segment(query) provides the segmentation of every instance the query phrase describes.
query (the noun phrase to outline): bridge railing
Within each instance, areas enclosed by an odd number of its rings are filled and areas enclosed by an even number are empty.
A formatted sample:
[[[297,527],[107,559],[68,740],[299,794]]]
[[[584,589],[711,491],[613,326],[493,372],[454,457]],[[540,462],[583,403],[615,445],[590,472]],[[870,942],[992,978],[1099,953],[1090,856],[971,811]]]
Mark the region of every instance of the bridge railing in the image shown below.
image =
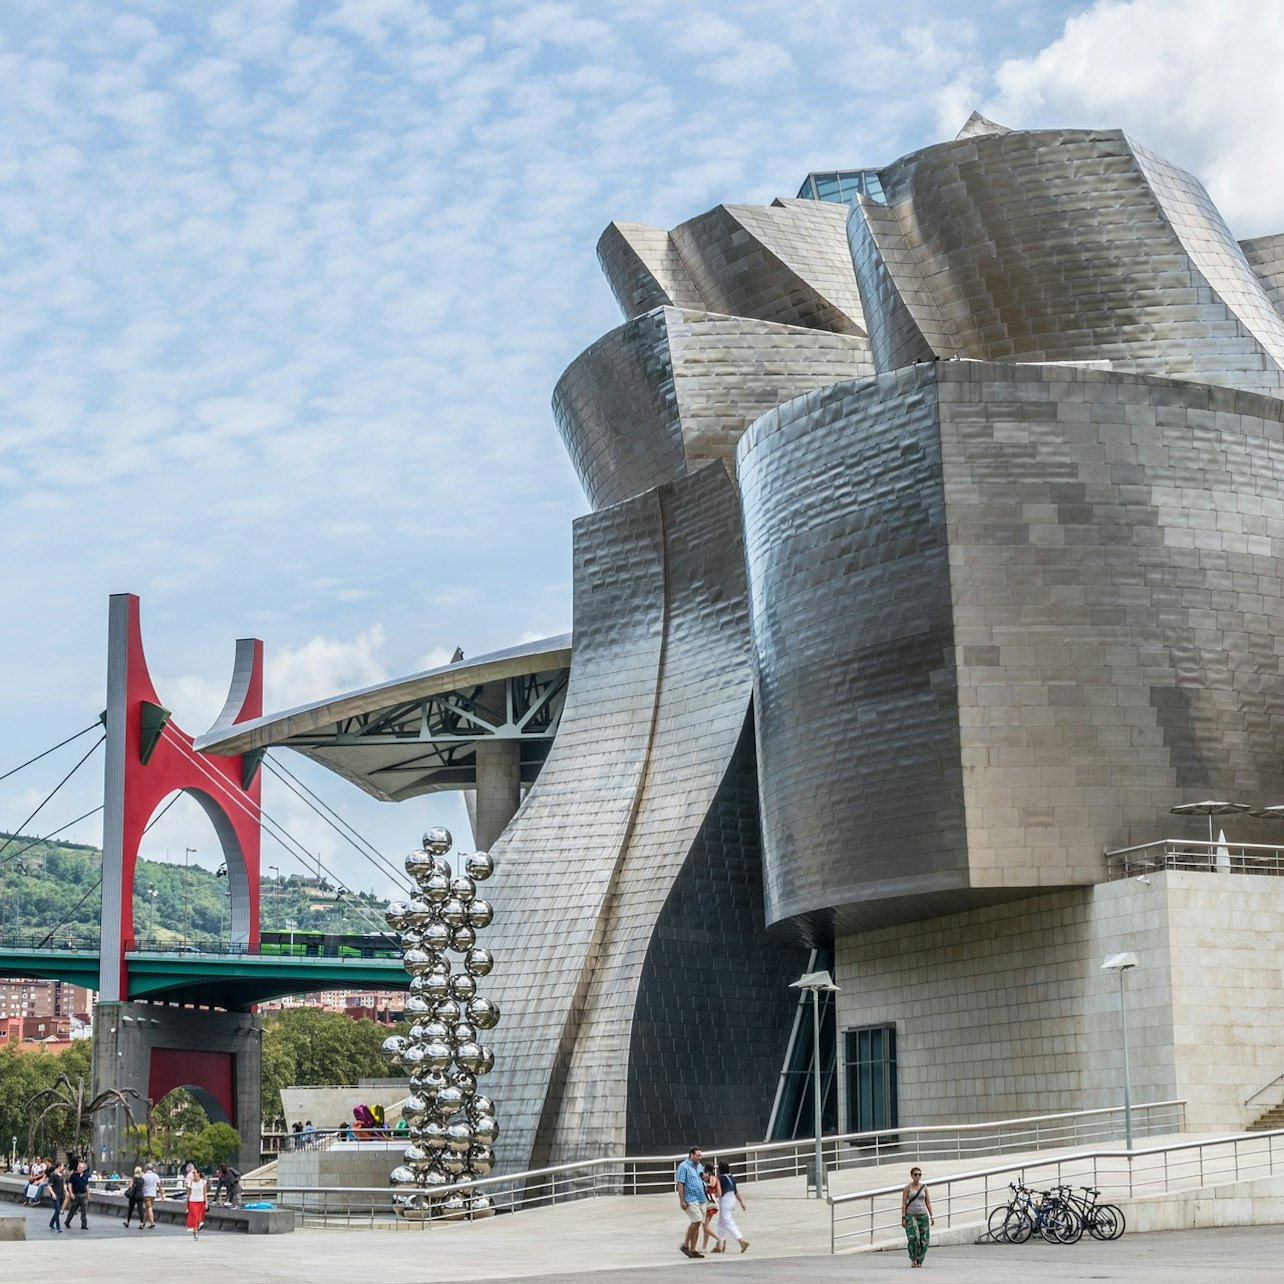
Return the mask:
[[[129,943],[128,954],[167,956],[199,955],[209,957],[253,957],[365,959],[401,959],[401,950],[395,939],[389,937],[315,934],[295,941],[283,940],[262,941],[256,947],[209,937],[191,937],[185,941],[136,938]],[[25,951],[65,951],[95,953],[101,948],[98,933],[68,931],[63,929],[53,933],[47,931],[0,932],[0,950]]]

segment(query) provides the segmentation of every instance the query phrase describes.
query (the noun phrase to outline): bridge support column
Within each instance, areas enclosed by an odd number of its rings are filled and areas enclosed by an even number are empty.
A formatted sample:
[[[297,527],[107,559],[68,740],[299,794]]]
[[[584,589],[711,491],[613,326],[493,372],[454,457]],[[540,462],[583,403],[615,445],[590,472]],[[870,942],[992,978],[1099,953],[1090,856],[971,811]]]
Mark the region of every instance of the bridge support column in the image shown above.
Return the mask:
[[[197,1098],[213,1122],[228,1122],[240,1133],[242,1144],[237,1167],[258,1166],[261,1126],[262,1018],[249,1013],[223,1012],[148,1004],[100,1002],[95,1011],[93,1061],[93,1093],[131,1087],[155,1104],[175,1087],[185,1088]],[[134,1150],[123,1134],[128,1122],[123,1109],[100,1111],[94,1118],[92,1161],[106,1170],[134,1165]]]
[[[472,825],[477,848],[487,851],[498,839],[516,812],[521,800],[521,743],[514,739],[479,739],[475,746],[476,769],[476,792]]]

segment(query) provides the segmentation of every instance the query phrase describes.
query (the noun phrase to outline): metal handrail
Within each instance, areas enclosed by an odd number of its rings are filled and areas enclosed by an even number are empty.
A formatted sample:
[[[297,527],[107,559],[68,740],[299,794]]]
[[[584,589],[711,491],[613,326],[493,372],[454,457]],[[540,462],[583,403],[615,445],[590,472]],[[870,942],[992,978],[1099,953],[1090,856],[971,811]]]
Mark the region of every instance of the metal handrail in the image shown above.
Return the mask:
[[[1044,1185],[1037,1175],[1044,1172],[1047,1186],[1070,1184],[1065,1178],[1084,1178],[1104,1195],[1133,1198],[1140,1192],[1158,1194],[1206,1186],[1211,1178],[1226,1177],[1238,1181],[1284,1171],[1284,1133],[1283,1129],[1251,1134],[1240,1133],[1161,1146],[1128,1150],[1108,1149],[1073,1152],[934,1178],[931,1182],[936,1215],[948,1229],[952,1224],[981,1224],[996,1200],[1006,1199],[1007,1182],[991,1182],[1017,1173],[1023,1184]],[[831,1213],[831,1253],[838,1251],[839,1241],[860,1239],[872,1245],[883,1230],[890,1237],[901,1233],[900,1195],[904,1188],[903,1181],[863,1191],[828,1197]],[[1243,1163],[1241,1151],[1265,1152],[1264,1161]],[[844,1216],[838,1210],[860,1202],[867,1208]],[[861,1220],[862,1228],[840,1233],[840,1224]],[[1146,1176],[1145,1161],[1159,1159],[1158,1171]],[[1208,1161],[1221,1158],[1229,1150],[1230,1168]],[[887,1200],[882,1222],[875,1201]],[[1196,1162],[1182,1165],[1180,1157],[1193,1153]],[[956,1197],[952,1188],[971,1184]],[[1110,1170],[1111,1161],[1117,1161],[1117,1173]]]
[[[830,1171],[884,1162],[891,1155],[958,1159],[1016,1147],[1024,1149],[1071,1145],[1118,1136],[1122,1128],[1121,1106],[961,1125],[924,1125],[889,1131],[849,1133],[822,1138]],[[610,1156],[483,1178],[469,1183],[472,1190],[491,1197],[499,1213],[587,1197],[672,1192],[674,1167],[682,1154]],[[371,1224],[398,1216],[393,1204],[394,1195],[416,1193],[413,1189],[397,1192],[388,1187],[306,1187],[254,1183],[255,1193],[274,1192],[303,1216],[325,1220],[334,1217]],[[815,1150],[814,1138],[717,1148],[716,1156],[734,1160],[742,1181],[760,1181],[804,1174]],[[1139,1133],[1181,1130],[1185,1101],[1167,1101],[1132,1107]],[[434,1207],[417,1211],[414,1219],[425,1223],[459,1216]]]
[[[1282,1072],[1273,1079],[1246,1099],[1244,1104],[1247,1108],[1253,1101],[1284,1080],[1284,1072]]]

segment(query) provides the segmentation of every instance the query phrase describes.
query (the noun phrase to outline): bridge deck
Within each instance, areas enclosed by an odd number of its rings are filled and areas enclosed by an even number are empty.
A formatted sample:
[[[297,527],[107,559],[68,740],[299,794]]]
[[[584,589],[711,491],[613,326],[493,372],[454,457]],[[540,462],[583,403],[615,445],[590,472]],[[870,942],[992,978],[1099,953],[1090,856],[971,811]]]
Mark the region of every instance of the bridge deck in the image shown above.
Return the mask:
[[[240,1009],[271,998],[325,989],[370,989],[394,991],[405,989],[409,979],[399,958],[372,958],[267,956],[251,954],[209,954],[190,951],[176,953],[128,952],[129,998],[159,1000]],[[15,948],[0,946],[0,976],[56,979],[93,989],[99,988],[100,952],[59,948]]]

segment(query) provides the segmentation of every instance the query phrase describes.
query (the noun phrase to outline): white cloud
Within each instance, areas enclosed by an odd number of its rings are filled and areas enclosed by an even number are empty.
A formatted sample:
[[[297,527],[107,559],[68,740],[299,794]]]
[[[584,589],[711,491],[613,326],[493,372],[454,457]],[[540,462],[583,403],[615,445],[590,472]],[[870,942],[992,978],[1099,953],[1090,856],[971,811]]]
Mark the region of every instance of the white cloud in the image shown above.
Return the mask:
[[[969,90],[986,89],[984,113],[1013,127],[1052,125],[1124,128],[1140,142],[1193,172],[1202,179],[1235,232],[1242,237],[1284,230],[1284,193],[1278,182],[1284,148],[1278,124],[1284,117],[1284,80],[1278,72],[1284,52],[1284,8],[1251,0],[1224,0],[1212,5],[1193,0],[1101,0],[1067,20],[1059,38],[1035,54],[1004,60],[984,87],[973,80]],[[965,115],[958,85],[944,99],[956,129]]]

